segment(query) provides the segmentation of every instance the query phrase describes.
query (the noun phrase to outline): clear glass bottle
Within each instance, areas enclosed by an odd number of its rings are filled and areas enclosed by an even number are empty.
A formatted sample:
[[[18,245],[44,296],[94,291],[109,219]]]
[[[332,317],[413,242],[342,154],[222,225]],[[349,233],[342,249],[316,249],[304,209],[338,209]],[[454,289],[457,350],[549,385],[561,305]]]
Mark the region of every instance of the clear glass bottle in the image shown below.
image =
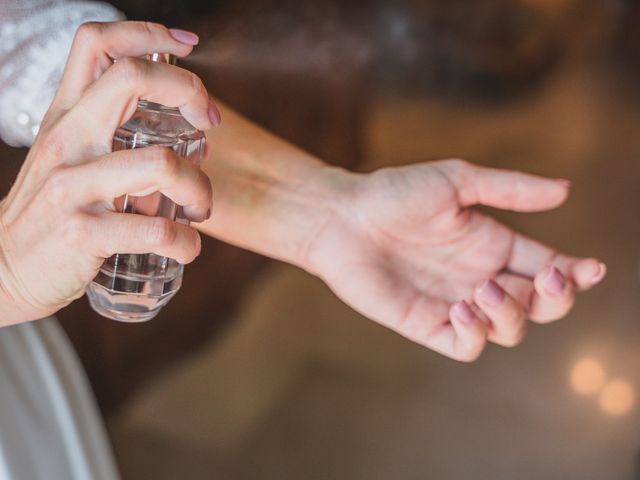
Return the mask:
[[[87,289],[87,295],[92,308],[105,317],[126,322],[139,322],[149,320],[158,314],[161,308],[168,303],[181,286],[184,266],[173,259],[148,253],[144,254],[116,254],[105,261],[96,277]],[[204,133],[196,129],[184,119],[177,108],[171,108],[145,101],[139,101],[137,111],[130,120],[117,130],[113,140],[113,151],[159,145],[173,149],[177,154],[199,165],[203,159],[205,143]],[[116,209],[121,212],[164,217],[183,223],[188,223],[180,207],[161,193],[157,192],[143,197],[126,195],[115,200]],[[172,56],[154,53],[148,60],[176,63]]]

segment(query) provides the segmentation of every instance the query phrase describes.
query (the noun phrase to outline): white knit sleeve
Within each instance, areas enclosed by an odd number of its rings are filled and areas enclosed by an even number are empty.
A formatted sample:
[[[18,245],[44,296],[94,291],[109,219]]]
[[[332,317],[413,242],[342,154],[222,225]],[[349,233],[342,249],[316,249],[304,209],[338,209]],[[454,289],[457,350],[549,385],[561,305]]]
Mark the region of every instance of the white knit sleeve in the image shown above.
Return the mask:
[[[11,146],[31,146],[41,122],[53,98],[61,77],[75,32],[82,23],[89,21],[111,21],[123,19],[123,15],[112,6],[101,2],[50,0],[0,0],[0,138]]]

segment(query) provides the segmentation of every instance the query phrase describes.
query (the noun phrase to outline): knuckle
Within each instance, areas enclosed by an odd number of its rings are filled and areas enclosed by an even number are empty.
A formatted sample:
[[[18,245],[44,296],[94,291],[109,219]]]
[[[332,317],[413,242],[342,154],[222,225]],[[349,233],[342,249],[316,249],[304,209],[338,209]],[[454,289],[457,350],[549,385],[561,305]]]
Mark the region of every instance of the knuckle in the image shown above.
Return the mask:
[[[188,71],[191,86],[194,96],[198,96],[205,95],[206,97],[206,89],[201,79],[194,73]]]
[[[69,199],[70,195],[70,189],[72,186],[69,181],[70,176],[67,169],[59,167],[51,171],[44,185],[43,192],[49,204],[57,207],[61,207],[65,205]]]
[[[509,348],[515,347],[519,345],[523,342],[526,333],[526,329],[524,325],[510,332],[506,335],[505,335],[501,342],[500,342],[502,346]]]
[[[201,251],[201,238],[198,232],[194,230],[193,233],[193,247],[187,252],[185,252],[184,256],[181,260],[181,263],[187,264],[193,261],[200,255]]]
[[[64,156],[64,146],[65,144],[64,137],[58,130],[57,126],[55,126],[45,131],[40,131],[34,149],[37,153],[37,158],[41,164],[53,165],[60,162],[60,161]]]
[[[88,222],[84,215],[79,213],[70,216],[62,225],[62,234],[68,244],[76,246],[80,246],[86,244],[87,230]]]
[[[565,304],[558,308],[558,310],[551,315],[551,321],[555,321],[560,320],[569,314],[573,308],[575,303],[575,297],[571,297]]]
[[[213,205],[213,186],[211,181],[209,177],[203,172],[201,172],[201,173],[206,190],[206,197],[209,205]]]
[[[96,41],[96,39],[102,35],[103,29],[103,24],[99,22],[94,21],[90,21],[82,24],[78,27],[76,34],[76,41],[83,43],[87,43]]]
[[[159,24],[153,22],[145,21],[136,22],[136,26],[142,33],[147,35],[152,36],[156,35],[160,33],[164,33],[165,27]]]
[[[198,196],[199,202],[202,202],[202,206],[207,205],[211,206],[213,202],[213,187],[211,181],[207,175],[201,170],[196,167],[191,166],[187,167],[196,169],[196,176],[194,182],[194,190]]]
[[[148,69],[145,62],[132,57],[124,57],[117,60],[117,62],[111,67],[114,74],[119,77],[124,81],[128,83],[137,83],[143,80],[146,76],[148,72]]]
[[[441,168],[446,174],[449,178],[453,179],[457,183],[469,178],[472,172],[471,168],[471,164],[467,161],[462,159],[455,158],[453,159],[446,160],[440,163]]]
[[[157,178],[165,180],[172,180],[177,177],[179,168],[179,162],[176,156],[169,148],[163,147],[149,147],[144,149],[147,157],[147,161],[151,170],[153,175]]]
[[[454,158],[455,159],[446,160],[445,162],[448,166],[450,168],[455,172],[460,174],[466,171],[470,167],[470,163],[467,161],[462,159]]]
[[[153,218],[153,220],[149,229],[148,236],[150,242],[153,246],[163,248],[171,246],[176,242],[177,234],[176,226],[173,222],[166,218],[160,217]]]
[[[466,351],[460,352],[456,355],[455,360],[464,363],[471,363],[475,361],[481,356],[482,350],[470,350]]]
[[[503,321],[507,328],[512,329],[516,329],[523,321],[522,313],[515,309],[510,309],[504,313],[504,319]]]

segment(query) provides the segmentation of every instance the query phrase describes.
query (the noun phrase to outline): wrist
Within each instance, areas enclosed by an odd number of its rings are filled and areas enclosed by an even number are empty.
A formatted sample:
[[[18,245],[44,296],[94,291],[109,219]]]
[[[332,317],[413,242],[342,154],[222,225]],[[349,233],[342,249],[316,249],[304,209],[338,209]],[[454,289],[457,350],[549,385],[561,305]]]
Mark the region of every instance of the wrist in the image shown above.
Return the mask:
[[[11,272],[5,252],[5,248],[4,244],[6,239],[6,231],[0,218],[0,328],[3,327],[32,320],[24,310],[20,306],[13,293],[14,289],[10,285]]]
[[[212,218],[197,227],[205,233],[228,243],[313,271],[308,255],[321,231],[348,203],[349,192],[357,175],[326,164],[304,151],[276,137],[223,106],[224,122],[220,127],[207,132],[207,141],[216,147],[211,149],[209,157],[202,167],[213,183],[214,199]]]
[[[307,184],[303,192],[306,197],[306,207],[303,215],[309,222],[297,230],[299,247],[295,252],[295,257],[287,261],[315,275],[319,274],[314,252],[322,242],[331,241],[330,236],[326,235],[329,227],[340,223],[353,202],[353,193],[360,174],[351,172],[343,168],[327,165],[323,165],[316,170],[313,178]]]
[[[0,328],[11,325],[24,322],[29,320],[24,313],[21,311],[12,297],[4,287],[1,278],[0,280]]]
[[[241,162],[228,161],[209,164],[208,172],[214,186],[214,205],[212,218],[198,227],[205,233],[226,242],[294,265],[315,274],[309,255],[325,226],[345,209],[357,175],[340,168],[328,165],[297,150],[295,159],[284,159],[288,168],[266,169],[263,162],[258,169],[253,163],[245,168]]]

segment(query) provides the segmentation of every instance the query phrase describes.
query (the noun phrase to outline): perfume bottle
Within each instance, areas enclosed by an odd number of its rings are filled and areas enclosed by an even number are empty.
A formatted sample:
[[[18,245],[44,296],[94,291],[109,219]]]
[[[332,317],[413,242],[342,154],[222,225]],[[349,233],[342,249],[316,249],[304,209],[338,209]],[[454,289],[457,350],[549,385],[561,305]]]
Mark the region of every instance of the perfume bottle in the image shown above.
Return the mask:
[[[107,318],[127,322],[140,322],[152,319],[175,294],[181,286],[184,266],[173,259],[150,253],[142,254],[116,254],[106,259],[92,283],[88,286],[87,295],[93,309]],[[179,155],[199,165],[203,160],[205,141],[205,135],[186,121],[177,109],[141,100],[133,117],[116,131],[113,141],[113,151],[158,145],[173,149]],[[115,200],[116,209],[121,212],[153,216],[162,216],[181,223],[188,223],[180,207],[159,191],[145,196],[126,195]],[[147,60],[175,64],[175,56],[155,53],[148,56]]]

